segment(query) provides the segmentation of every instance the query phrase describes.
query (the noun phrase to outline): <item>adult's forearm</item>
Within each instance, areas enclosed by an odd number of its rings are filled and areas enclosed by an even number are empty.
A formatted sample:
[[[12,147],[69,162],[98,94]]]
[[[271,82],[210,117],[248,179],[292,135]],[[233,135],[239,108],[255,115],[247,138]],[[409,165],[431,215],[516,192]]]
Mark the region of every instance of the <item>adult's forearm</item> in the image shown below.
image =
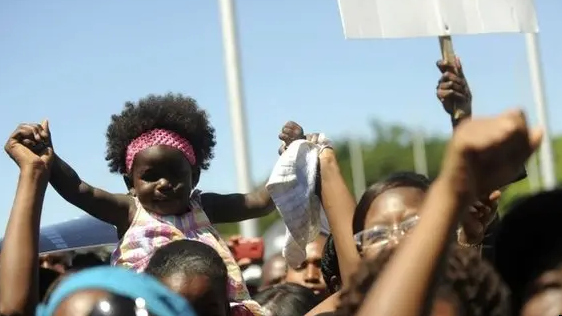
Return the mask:
[[[4,238],[0,258],[0,315],[32,315],[38,300],[38,256],[39,232],[41,213],[45,193],[48,182],[48,178],[44,172],[23,169],[20,174],[16,195]]]

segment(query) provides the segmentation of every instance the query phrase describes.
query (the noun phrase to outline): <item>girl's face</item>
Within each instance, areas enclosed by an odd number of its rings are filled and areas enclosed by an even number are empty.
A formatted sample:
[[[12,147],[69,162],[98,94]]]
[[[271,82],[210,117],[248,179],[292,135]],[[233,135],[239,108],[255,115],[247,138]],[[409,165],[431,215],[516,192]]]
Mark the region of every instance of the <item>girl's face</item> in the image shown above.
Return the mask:
[[[184,213],[189,211],[189,199],[193,184],[193,171],[192,167],[181,151],[169,146],[161,145],[144,149],[135,156],[131,174],[133,189],[132,193],[137,197],[142,205],[147,211],[162,215],[175,215]]]
[[[365,218],[365,224],[362,232],[356,234],[357,239],[361,242],[362,247],[362,255],[371,257],[377,255],[385,248],[397,245],[401,240],[418,223],[418,210],[422,203],[426,193],[421,189],[410,187],[398,187],[386,191],[375,198],[371,204]]]

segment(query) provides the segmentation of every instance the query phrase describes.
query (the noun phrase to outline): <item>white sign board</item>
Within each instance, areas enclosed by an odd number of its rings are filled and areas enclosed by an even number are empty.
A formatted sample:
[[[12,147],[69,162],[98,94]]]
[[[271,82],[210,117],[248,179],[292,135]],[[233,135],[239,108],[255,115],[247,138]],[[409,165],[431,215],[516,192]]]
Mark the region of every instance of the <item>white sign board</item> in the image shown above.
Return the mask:
[[[538,25],[533,0],[338,0],[340,13],[344,29],[345,37],[349,39],[394,38],[437,36],[464,34],[497,33],[538,33]]]

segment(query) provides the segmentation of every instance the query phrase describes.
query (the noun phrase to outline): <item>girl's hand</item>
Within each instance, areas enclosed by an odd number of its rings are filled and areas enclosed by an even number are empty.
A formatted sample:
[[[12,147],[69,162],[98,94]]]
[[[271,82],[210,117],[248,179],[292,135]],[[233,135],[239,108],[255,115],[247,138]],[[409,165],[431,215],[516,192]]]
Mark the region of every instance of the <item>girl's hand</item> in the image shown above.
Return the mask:
[[[461,109],[467,117],[471,115],[471,109],[472,95],[466,79],[463,72],[461,62],[458,58],[454,64],[448,63],[442,60],[437,61],[437,66],[442,75],[438,82],[437,89],[437,98],[439,99],[447,113],[452,116],[455,108]]]
[[[488,227],[497,215],[498,201],[501,195],[501,191],[497,190],[486,196],[485,196],[475,203],[473,205],[469,210],[468,214],[461,220],[461,225],[458,236],[458,243],[472,245],[481,245]]]
[[[30,168],[38,170],[44,170],[48,171],[54,160],[54,153],[50,138],[50,134],[48,121],[44,120],[41,124],[20,124],[15,131],[11,134],[4,147],[6,152],[18,166],[22,169]]]
[[[283,127],[281,133],[279,134],[279,138],[282,142],[282,143],[278,151],[280,155],[284,152],[293,141],[300,139],[304,139],[306,138],[304,134],[303,128],[298,124],[292,121],[288,121]]]

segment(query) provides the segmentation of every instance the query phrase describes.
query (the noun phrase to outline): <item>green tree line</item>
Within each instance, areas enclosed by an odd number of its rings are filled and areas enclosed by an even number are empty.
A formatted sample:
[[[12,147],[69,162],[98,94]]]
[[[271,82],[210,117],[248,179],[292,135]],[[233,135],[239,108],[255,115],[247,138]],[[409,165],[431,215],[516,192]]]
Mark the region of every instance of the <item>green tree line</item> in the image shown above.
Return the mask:
[[[414,159],[412,141],[412,131],[406,126],[398,124],[387,124],[375,120],[371,124],[374,137],[368,140],[361,140],[362,150],[365,171],[366,187],[389,174],[397,171],[414,170]],[[451,135],[436,134],[424,135],[428,175],[431,180],[438,175],[447,143]],[[511,185],[503,192],[500,205],[500,214],[504,212],[512,201],[518,197],[532,192],[531,184],[528,178]],[[352,178],[349,148],[346,140],[335,141],[335,146],[341,170],[348,187],[352,190]],[[562,181],[562,136],[555,136],[553,141],[557,179]],[[260,231],[265,231],[279,216],[276,211],[259,221]],[[238,230],[238,224],[219,225],[219,230],[226,235],[236,234]],[[527,169],[531,171],[532,167]]]

